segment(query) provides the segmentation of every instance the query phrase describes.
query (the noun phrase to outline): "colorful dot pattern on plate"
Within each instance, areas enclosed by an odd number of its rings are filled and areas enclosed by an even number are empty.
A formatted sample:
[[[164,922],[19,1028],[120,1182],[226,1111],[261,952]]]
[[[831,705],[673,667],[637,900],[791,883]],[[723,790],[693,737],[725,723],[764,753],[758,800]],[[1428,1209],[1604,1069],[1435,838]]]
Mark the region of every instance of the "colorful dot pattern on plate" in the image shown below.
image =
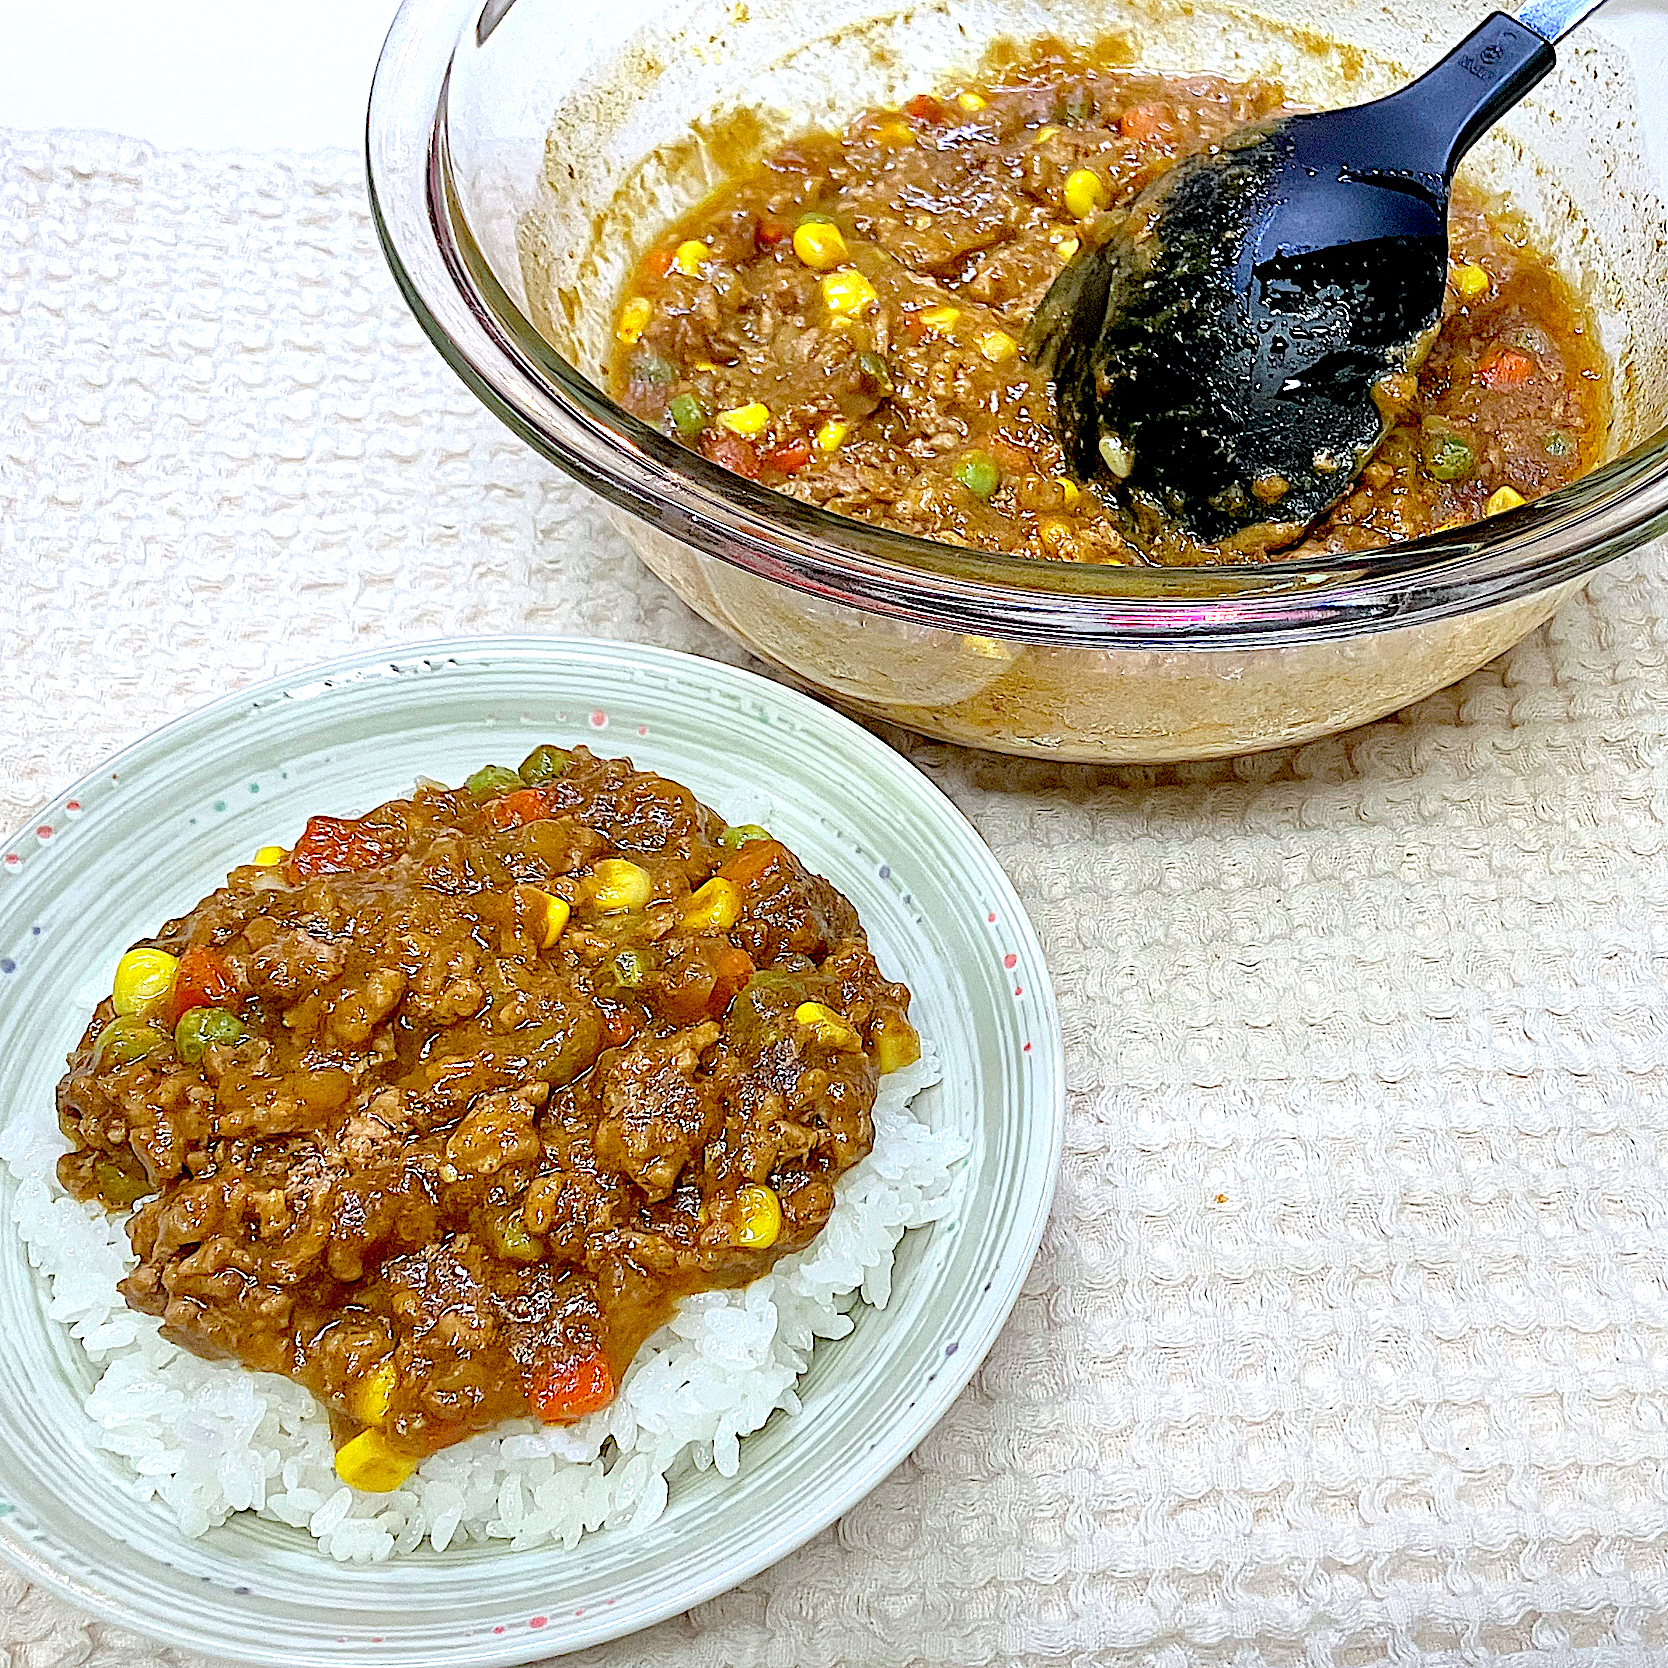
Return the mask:
[[[427,773],[454,778],[541,740],[586,740],[678,777],[716,806],[770,804],[769,825],[855,899],[881,956],[911,983],[946,1070],[926,1115],[953,1122],[972,1143],[958,1213],[900,1244],[888,1308],[857,1311],[853,1342],[816,1350],[799,1386],[804,1415],[775,1419],[746,1442],[736,1478],[704,1473],[681,1482],[665,1515],[641,1536],[590,1535],[573,1551],[465,1546],[364,1572],[332,1563],[295,1531],[244,1516],[189,1542],[157,1508],[136,1502],[80,1412],[87,1362],[43,1317],[40,1289],[15,1236],[16,1182],[0,1177],[0,1497],[0,1552],[66,1598],[181,1647],[215,1657],[324,1668],[473,1668],[535,1660],[630,1631],[729,1588],[815,1532],[897,1466],[979,1363],[1020,1287],[1051,1197],[1063,1109],[1059,1027],[1039,948],[999,867],[953,808],[923,777],[861,728],[802,696],[722,664],[620,644],[533,639],[450,643],[412,650],[393,661],[365,656],[225,700],[142,742],[38,815],[0,847],[0,954],[25,976],[0,978],[0,1124],[51,1116],[52,1089],[79,1021],[78,992],[103,988],[118,953],[267,842],[292,840],[312,811],[362,811]]]

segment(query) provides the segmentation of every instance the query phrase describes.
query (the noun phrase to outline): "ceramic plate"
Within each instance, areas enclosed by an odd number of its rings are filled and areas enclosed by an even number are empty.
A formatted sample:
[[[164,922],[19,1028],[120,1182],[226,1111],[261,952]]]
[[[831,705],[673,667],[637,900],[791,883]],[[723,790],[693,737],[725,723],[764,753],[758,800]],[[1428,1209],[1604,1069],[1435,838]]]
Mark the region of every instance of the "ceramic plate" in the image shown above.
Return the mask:
[[[296,1666],[514,1664],[601,1641],[686,1609],[773,1563],[856,1502],[910,1452],[973,1374],[1015,1300],[1043,1229],[1057,1165],[1063,1120],[1062,1040],[1039,945],[1001,868],[948,800],[880,741],[817,702],[725,665],[654,649],[588,640],[452,641],[345,661],[222,700],[131,747],[52,805],[0,852],[0,1125],[48,1108],[66,1056],[125,946],[201,897],[260,844],[293,841],[310,812],[356,813],[409,790],[419,773],[455,782],[488,759],[516,761],[537,741],[581,742],[675,777],[732,819],[761,820],[856,903],[883,968],[915,992],[914,1016],[940,1049],[944,1081],[915,1101],[919,1115],[962,1131],[970,1144],[954,1211],[899,1245],[889,1306],[857,1309],[851,1337],[819,1346],[799,1388],[804,1407],[744,1439],[738,1476],[703,1473],[676,1488],[665,1514],[644,1533],[595,1532],[570,1551],[471,1545],[370,1566],[336,1566],[305,1533],[243,1515],[193,1541],[158,1506],[138,1498],[81,1409],[95,1372],[80,1348],[47,1320],[44,1291],[17,1238],[11,1177],[0,1191],[0,1551],[32,1580],[93,1611],[174,1645],[245,1661]]]

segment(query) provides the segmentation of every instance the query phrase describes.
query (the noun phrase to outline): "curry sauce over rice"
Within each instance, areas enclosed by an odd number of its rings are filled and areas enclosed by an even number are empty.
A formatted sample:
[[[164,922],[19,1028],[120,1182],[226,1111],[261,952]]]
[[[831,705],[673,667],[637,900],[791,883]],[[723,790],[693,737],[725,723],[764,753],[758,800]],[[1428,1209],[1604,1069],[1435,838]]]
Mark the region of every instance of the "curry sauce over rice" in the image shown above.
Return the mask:
[[[59,1123],[72,1143],[58,1176],[74,1195],[126,1209],[137,1263],[122,1291],[188,1348],[296,1379],[332,1410],[342,1479],[371,1490],[397,1487],[421,1456],[519,1413],[562,1423],[605,1405],[639,1346],[687,1292],[745,1284],[814,1238],[834,1207],[834,1182],[869,1152],[878,1077],[919,1057],[906,988],[881,975],[852,904],[760,828],[729,828],[679,784],[585,750],[540,747],[515,771],[489,765],[458,790],[430,784],[355,819],[315,817],[292,849],[271,848],[123,959],[58,1088]]]

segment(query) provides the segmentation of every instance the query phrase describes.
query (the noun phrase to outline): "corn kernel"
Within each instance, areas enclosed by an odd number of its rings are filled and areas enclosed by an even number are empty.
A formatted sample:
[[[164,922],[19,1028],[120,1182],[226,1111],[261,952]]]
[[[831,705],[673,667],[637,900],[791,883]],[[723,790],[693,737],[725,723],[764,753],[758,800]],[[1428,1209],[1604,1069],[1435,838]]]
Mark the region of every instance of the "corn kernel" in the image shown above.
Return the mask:
[[[894,120],[882,124],[876,128],[874,135],[877,142],[889,149],[897,150],[912,147],[916,142],[916,136],[912,128],[904,122]]]
[[[172,987],[178,965],[176,958],[166,952],[153,949],[134,949],[125,953],[118,962],[113,979],[112,1006],[118,1015],[134,1015],[168,994]]]
[[[625,303],[621,310],[616,331],[617,338],[622,344],[633,345],[639,341],[643,332],[653,315],[654,309],[653,303],[645,297],[633,297]]]
[[[647,871],[627,859],[605,858],[595,864],[588,886],[589,899],[604,913],[620,913],[643,908],[652,896],[653,880]]]
[[[674,262],[680,271],[688,275],[699,275],[710,254],[709,246],[703,241],[691,239],[683,242],[678,246],[674,256]]]
[[[1064,199],[1067,210],[1075,220],[1085,219],[1105,205],[1107,198],[1105,185],[1097,174],[1088,169],[1078,169],[1071,172],[1065,183]]]
[[[1118,480],[1126,480],[1133,471],[1135,456],[1133,450],[1117,434],[1103,433],[1098,440],[1097,449],[1102,460],[1109,472]]]
[[[884,1075],[912,1064],[921,1059],[920,1037],[907,1021],[900,1019],[889,1019],[878,1027],[875,1041],[877,1069]]]
[[[1484,267],[1474,263],[1460,265],[1454,272],[1452,280],[1457,293],[1466,301],[1477,300],[1491,291],[1492,283],[1490,275]]]
[[[1073,530],[1069,523],[1059,517],[1045,516],[1038,521],[1038,535],[1045,547],[1056,552],[1060,550],[1070,538]]]
[[[726,878],[714,876],[694,893],[680,923],[680,931],[718,930],[727,932],[741,916],[741,902],[736,887]]]
[[[782,1222],[780,1199],[774,1189],[763,1183],[742,1188],[737,1195],[737,1203],[740,1208],[737,1243],[745,1247],[762,1249],[771,1246],[779,1236]]]
[[[353,1416],[366,1426],[380,1426],[386,1418],[399,1376],[393,1360],[391,1356],[381,1362],[356,1385],[350,1400]]]
[[[1038,130],[1032,144],[1042,144],[1057,134],[1059,130],[1057,126],[1051,125],[1045,125]]]
[[[964,91],[957,94],[956,102],[963,109],[969,111],[976,111],[986,108],[987,102],[983,97],[976,93],[969,91]]]
[[[830,454],[839,450],[849,432],[849,424],[835,419],[829,419],[819,426],[815,434],[815,444],[820,451]]]
[[[1510,485],[1499,488],[1491,494],[1484,506],[1485,515],[1494,516],[1522,506],[1528,501]]]
[[[810,1001],[799,1004],[794,1013],[795,1021],[812,1029],[820,1042],[843,1051],[857,1051],[861,1049],[861,1042],[854,1028],[837,1012],[821,1003]]]
[[[792,241],[795,254],[803,264],[815,270],[829,271],[847,259],[848,251],[843,235],[837,226],[822,222],[807,222],[795,228]]]
[[[936,305],[922,310],[918,316],[921,322],[929,328],[937,332],[948,332],[961,317],[959,308],[947,305]]]
[[[1057,254],[1062,262],[1067,262],[1077,253],[1081,242],[1076,238],[1068,238],[1061,241],[1057,246]]]
[[[979,345],[980,351],[986,359],[994,363],[1003,363],[1013,358],[1018,353],[1018,344],[1012,336],[1001,330],[992,330],[980,336]]]
[[[571,914],[570,905],[564,900],[540,889],[529,886],[524,889],[534,907],[532,911],[532,929],[541,949],[549,949],[557,944],[568,924]]]
[[[863,313],[876,305],[878,298],[876,290],[865,275],[854,269],[846,269],[823,276],[820,285],[824,301],[830,313],[850,317]]]
[[[762,403],[754,402],[743,406],[720,412],[717,418],[719,425],[744,438],[757,438],[768,427],[771,417],[770,409]]]
[[[1076,483],[1066,476],[1055,477],[1056,483],[1061,489],[1063,496],[1063,503],[1066,508],[1072,508],[1078,503],[1081,497],[1081,492]]]
[[[277,845],[267,845],[257,849],[253,855],[252,862],[256,865],[264,867],[273,867],[282,862],[286,854],[284,847]]]
[[[351,1488],[374,1493],[390,1492],[403,1484],[416,1468],[417,1459],[394,1451],[379,1431],[368,1428],[342,1446],[335,1455],[335,1470],[340,1480]]]

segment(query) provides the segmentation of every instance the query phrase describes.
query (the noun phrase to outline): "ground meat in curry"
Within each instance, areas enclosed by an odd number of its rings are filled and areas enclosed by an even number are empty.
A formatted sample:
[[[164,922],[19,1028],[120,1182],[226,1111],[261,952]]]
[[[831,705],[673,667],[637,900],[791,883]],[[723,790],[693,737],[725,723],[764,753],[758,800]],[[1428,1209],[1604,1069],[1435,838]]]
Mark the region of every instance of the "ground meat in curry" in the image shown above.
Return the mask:
[[[881,976],[851,903],[760,828],[729,828],[680,785],[586,750],[539,747],[517,772],[489,766],[457,791],[431,784],[349,821],[315,816],[293,849],[266,848],[209,897],[125,955],[58,1088],[58,1119],[73,1145],[58,1173],[74,1195],[134,1210],[128,1229],[138,1261],[122,1291],[188,1348],[296,1378],[333,1411],[343,1477],[366,1487],[394,1487],[418,1457],[515,1414],[567,1421],[606,1403],[634,1353],[684,1293],[746,1283],[815,1237],[833,1208],[835,1180],[870,1150],[877,1076],[919,1056],[905,988]]]
[[[1179,160],[1287,107],[1277,83],[1162,77],[1096,65],[1051,44],[1000,81],[862,114],[842,134],[807,133],[736,176],[653,244],[633,275],[616,316],[613,391],[630,410],[730,469],[827,509],[940,541],[1029,556],[1100,564],[1256,559],[1267,548],[1201,549],[1168,530],[1136,525],[1109,480],[1071,480],[1053,432],[1049,388],[1020,347],[1031,312],[1063,265],[1109,214]],[[1587,312],[1510,214],[1491,214],[1462,186],[1453,202],[1450,279],[1442,331],[1419,376],[1390,379],[1384,391],[1395,425],[1352,492],[1290,554],[1372,548],[1498,513],[1567,483],[1598,463],[1608,415],[1604,364]]]

